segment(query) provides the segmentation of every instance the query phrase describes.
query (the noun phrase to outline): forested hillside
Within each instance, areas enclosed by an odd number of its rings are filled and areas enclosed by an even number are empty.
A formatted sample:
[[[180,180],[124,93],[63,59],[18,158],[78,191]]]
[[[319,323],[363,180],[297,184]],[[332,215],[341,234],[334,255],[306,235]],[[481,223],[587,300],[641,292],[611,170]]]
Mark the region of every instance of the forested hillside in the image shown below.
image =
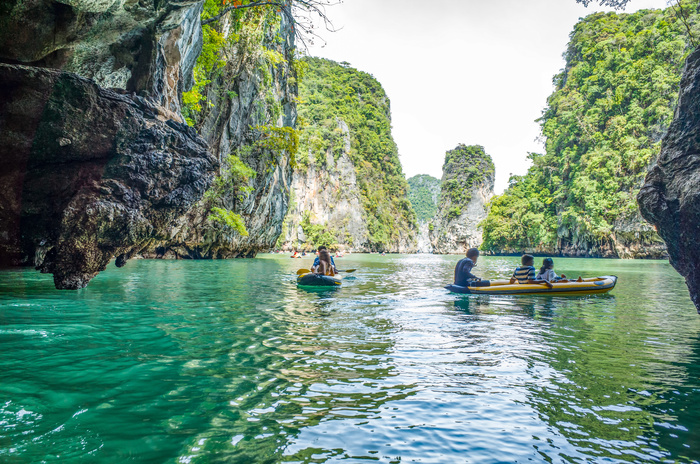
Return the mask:
[[[409,251],[408,244],[415,241],[416,223],[415,214],[407,197],[407,185],[398,156],[398,150],[391,133],[390,102],[380,83],[370,74],[357,70],[344,63],[310,57],[304,59],[303,76],[299,84],[298,127],[300,134],[300,145],[296,160],[293,196],[297,204],[292,204],[285,225],[288,244],[310,247],[322,243],[344,245],[359,250],[397,250]],[[294,231],[300,225],[304,233],[299,237]],[[302,198],[309,203],[306,208],[298,204]],[[360,202],[355,206],[353,201],[358,195]],[[316,191],[308,192],[310,185]]]
[[[686,27],[672,8],[664,10],[643,10],[633,14],[599,13],[588,16],[575,26],[565,57],[567,67],[554,78],[555,91],[549,98],[540,122],[545,142],[545,154],[529,154],[533,164],[525,176],[513,176],[505,193],[492,201],[489,216],[484,222],[484,249],[496,252],[536,251],[554,253],[631,257],[654,257],[663,254],[663,245],[653,229],[640,218],[635,199],[649,166],[658,156],[661,138],[671,122],[684,60],[689,51],[688,28],[697,32],[696,4],[685,2],[685,10],[691,13]]]
[[[422,222],[430,221],[435,215],[437,211],[437,207],[440,194],[440,180],[429,175],[422,174],[411,177],[407,180],[409,188],[408,193],[408,197],[416,214],[417,219]]]

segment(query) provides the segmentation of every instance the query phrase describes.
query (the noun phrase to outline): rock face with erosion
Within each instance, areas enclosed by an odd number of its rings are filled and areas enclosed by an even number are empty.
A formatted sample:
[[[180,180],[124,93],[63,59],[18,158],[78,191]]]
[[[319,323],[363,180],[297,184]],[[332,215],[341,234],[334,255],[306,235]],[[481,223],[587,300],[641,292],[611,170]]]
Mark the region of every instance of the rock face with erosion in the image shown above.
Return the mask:
[[[390,102],[380,83],[371,75],[353,68],[349,64],[318,58],[304,58],[304,77],[299,86],[300,147],[296,157],[289,211],[278,246],[287,249],[295,248],[309,250],[321,245],[348,251],[378,251],[408,253],[416,251],[416,233],[415,214],[406,195],[407,185],[391,130],[391,115]]]
[[[202,110],[192,114],[195,126],[208,143],[212,152],[225,171],[229,156],[233,156],[255,172],[245,184],[248,192],[242,195],[235,189],[224,192],[215,199],[206,198],[200,202],[180,221],[181,227],[174,237],[157,245],[148,256],[167,258],[221,258],[254,257],[258,252],[272,249],[280,235],[289,204],[293,151],[290,147],[276,146],[291,140],[297,116],[296,103],[297,92],[296,73],[292,65],[294,50],[294,35],[292,26],[283,15],[279,24],[267,25],[263,37],[256,37],[246,28],[238,32],[239,41],[228,45],[226,50],[227,62],[215,75],[203,91],[207,99],[201,103]],[[247,231],[247,236],[211,220],[212,206],[240,215]],[[233,34],[233,25],[225,18],[219,28]],[[271,61],[267,58],[271,53],[279,59]]]
[[[434,253],[453,253],[464,254],[470,247],[479,247],[482,242],[482,232],[478,224],[487,216],[486,204],[494,195],[495,168],[490,156],[486,154],[482,146],[467,146],[461,145],[446,153],[441,184],[441,192],[437,212],[432,222],[430,238]]]
[[[642,215],[655,226],[667,245],[671,263],[678,272],[684,276],[693,301],[700,313],[700,247],[697,242],[700,235],[700,50],[696,50],[687,60],[681,83],[679,100],[674,119],[663,141],[661,153],[657,162],[648,173],[645,183],[638,196],[638,201]]]
[[[53,273],[56,288],[76,289],[83,287],[116,256],[118,266],[157,239],[169,237],[176,219],[184,214],[204,193],[211,183],[216,165],[203,140],[189,127],[176,121],[159,119],[160,108],[145,99],[104,89],[93,82],[70,73],[33,67],[0,64],[0,226],[0,258],[5,265],[35,265],[44,272]]]
[[[266,128],[294,126],[296,85],[289,79],[294,40],[291,24],[269,20],[276,12],[260,8],[260,15],[271,13],[264,23],[275,24],[257,36],[230,33],[246,23],[232,24],[231,13],[214,24],[222,37],[244,37],[240,47],[249,53],[228,53],[229,65],[215,76],[198,77],[208,81],[203,111],[194,129],[183,123],[188,104],[182,95],[197,83],[192,74],[203,46],[202,0],[173,0],[137,2],[118,0],[8,0],[0,5],[0,61],[9,64],[0,76],[0,130],[3,195],[0,205],[0,261],[7,265],[33,265],[54,274],[58,288],[82,288],[115,255],[119,266],[133,255],[199,258],[250,256],[273,245],[281,230],[291,183],[290,151],[262,145],[275,145],[265,138]],[[202,200],[233,153],[254,172],[244,199],[235,192],[224,195],[216,206],[240,214],[250,233],[246,236],[217,227],[209,220],[211,205]],[[258,21],[249,28],[260,32]],[[274,44],[274,52],[264,44]]]
[[[182,91],[191,85],[193,65],[202,47],[199,1],[127,2],[119,0],[7,0],[0,5],[0,63],[0,120],[0,261],[5,265],[35,265],[44,272],[52,272],[57,288],[83,288],[114,256],[118,266],[153,242],[174,235],[178,220],[200,199],[213,180],[218,163],[207,151],[206,142],[184,123],[180,113]]]
[[[344,148],[336,160],[333,151],[328,148],[325,158],[319,162],[312,158],[305,167],[294,170],[290,206],[280,239],[282,248],[286,250],[312,248],[312,245],[305,246],[307,239],[311,239],[310,235],[331,231],[333,235],[333,242],[325,244],[331,246],[340,246],[347,251],[367,251],[367,231],[355,168],[349,156],[350,146],[349,129],[343,121],[339,119],[338,126],[343,135]],[[342,243],[338,243],[338,237],[342,237]]]
[[[200,20],[201,0],[168,0],[160,2],[129,2],[121,0],[6,0],[0,6],[0,61],[65,70],[93,80],[102,87],[122,89],[149,98],[171,117],[180,121],[180,93],[192,84],[192,69],[202,46],[202,36]]]

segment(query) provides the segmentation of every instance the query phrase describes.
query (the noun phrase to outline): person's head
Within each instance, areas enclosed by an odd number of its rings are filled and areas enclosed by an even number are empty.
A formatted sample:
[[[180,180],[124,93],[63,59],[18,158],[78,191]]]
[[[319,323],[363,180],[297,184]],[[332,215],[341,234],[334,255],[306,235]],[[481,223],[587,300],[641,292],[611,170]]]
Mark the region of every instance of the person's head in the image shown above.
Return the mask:
[[[533,256],[528,254],[524,254],[521,259],[521,262],[523,266],[533,266],[534,262],[534,258]]]
[[[466,257],[471,259],[474,263],[476,263],[479,256],[479,250],[476,248],[471,248],[467,250]]]
[[[318,247],[317,250],[319,254],[324,250],[327,250],[327,247],[323,245],[322,245]]]
[[[542,273],[546,271],[544,270],[553,269],[553,260],[550,258],[545,258],[543,261],[542,268],[541,266],[540,273]]]
[[[331,257],[329,252],[325,247],[321,250],[319,250],[319,258],[320,260],[328,263],[329,265],[331,262]]]

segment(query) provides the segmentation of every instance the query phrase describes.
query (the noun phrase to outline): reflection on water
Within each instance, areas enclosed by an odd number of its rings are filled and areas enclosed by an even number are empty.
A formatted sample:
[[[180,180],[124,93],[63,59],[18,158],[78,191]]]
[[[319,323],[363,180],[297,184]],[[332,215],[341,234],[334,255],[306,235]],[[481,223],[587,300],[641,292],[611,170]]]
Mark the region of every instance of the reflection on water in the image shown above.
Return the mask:
[[[681,278],[663,262],[568,259],[555,259],[556,271],[570,276],[615,274],[621,278],[613,294],[587,297],[453,295],[444,290],[458,257],[421,255],[400,256],[354,255],[342,258],[340,266],[358,268],[339,289],[305,290],[295,287],[295,270],[308,262],[274,256],[234,261],[132,261],[123,269],[110,268],[81,292],[54,291],[50,277],[30,271],[0,271],[0,462],[166,462],[190,463],[359,462],[577,462],[697,462],[700,457],[700,405],[700,323]],[[488,279],[509,276],[517,258],[481,257],[475,272]]]

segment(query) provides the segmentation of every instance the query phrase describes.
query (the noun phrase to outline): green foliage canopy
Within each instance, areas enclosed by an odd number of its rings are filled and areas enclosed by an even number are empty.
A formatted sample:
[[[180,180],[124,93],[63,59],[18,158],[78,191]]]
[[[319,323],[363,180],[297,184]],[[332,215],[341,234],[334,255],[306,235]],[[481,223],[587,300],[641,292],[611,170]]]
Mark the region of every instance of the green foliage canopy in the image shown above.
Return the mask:
[[[350,158],[355,166],[364,212],[369,234],[369,245],[371,249],[382,250],[398,240],[401,235],[410,235],[415,228],[415,214],[407,197],[407,185],[398,156],[398,150],[391,134],[390,102],[380,83],[370,74],[356,70],[348,65],[324,59],[308,57],[303,60],[306,64],[303,78],[299,86],[299,106],[300,149],[296,160],[302,170],[307,164],[310,156],[323,165],[328,149],[338,158],[344,151],[344,138],[339,126],[341,120],[348,125],[350,136]]]
[[[505,252],[527,248],[560,249],[567,245],[588,249],[593,245],[611,242],[617,222],[638,221],[636,197],[649,165],[658,157],[661,138],[671,121],[684,59],[689,51],[687,27],[670,7],[665,10],[642,10],[632,14],[598,13],[586,17],[575,26],[565,55],[567,67],[554,78],[555,89],[539,122],[546,141],[544,154],[529,154],[532,165],[524,177],[512,177],[506,192],[492,201],[489,216],[483,223],[484,241],[482,248],[496,252]],[[689,19],[691,32],[696,36],[698,15],[694,13]],[[683,2],[685,11],[690,11],[690,2]]]
[[[440,180],[428,175],[417,175],[408,179],[408,197],[416,214],[417,220],[425,222],[429,221],[436,215],[438,202],[440,192]]]
[[[449,216],[454,217],[461,215],[461,208],[469,203],[474,186],[481,184],[489,178],[493,178],[495,169],[492,159],[484,150],[483,146],[475,145],[468,146],[460,143],[456,148],[446,152],[443,168],[443,176],[441,186],[441,196],[440,203],[441,207],[449,207]]]

